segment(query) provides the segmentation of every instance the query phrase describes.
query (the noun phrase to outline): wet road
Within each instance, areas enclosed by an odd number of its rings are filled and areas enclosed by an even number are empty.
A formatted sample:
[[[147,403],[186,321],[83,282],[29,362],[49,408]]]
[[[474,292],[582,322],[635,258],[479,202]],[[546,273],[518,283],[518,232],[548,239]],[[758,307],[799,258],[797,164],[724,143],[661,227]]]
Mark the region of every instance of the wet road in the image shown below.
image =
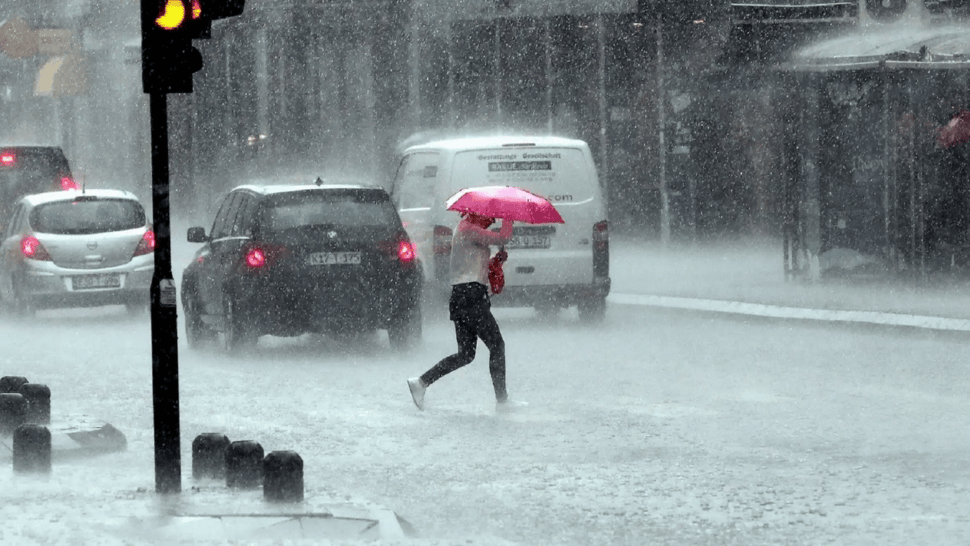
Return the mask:
[[[390,353],[384,333],[353,339],[263,339],[251,354],[231,358],[218,350],[180,351],[183,488],[190,490],[190,440],[202,432],[223,431],[231,440],[255,439],[268,451],[294,449],[305,459],[306,496],[365,499],[397,511],[427,543],[608,545],[675,544],[964,544],[970,533],[970,415],[966,408],[966,338],[957,335],[874,327],[800,323],[612,305],[604,324],[591,329],[580,325],[573,309],[546,321],[525,310],[496,310],[508,347],[510,396],[529,402],[527,409],[508,415],[495,415],[483,345],[475,363],[435,384],[427,394],[428,411],[416,410],[403,382],[454,349],[450,323],[429,318],[423,348],[408,356]],[[53,410],[98,415],[127,433],[129,450],[57,468],[50,480],[64,480],[63,511],[84,503],[83,521],[131,509],[131,491],[154,486],[149,325],[147,316],[131,321],[120,309],[46,313],[23,325],[1,318],[3,375],[22,375],[51,387]],[[7,503],[1,516],[52,510],[49,498],[43,508],[28,501]],[[81,539],[94,531],[72,524]]]

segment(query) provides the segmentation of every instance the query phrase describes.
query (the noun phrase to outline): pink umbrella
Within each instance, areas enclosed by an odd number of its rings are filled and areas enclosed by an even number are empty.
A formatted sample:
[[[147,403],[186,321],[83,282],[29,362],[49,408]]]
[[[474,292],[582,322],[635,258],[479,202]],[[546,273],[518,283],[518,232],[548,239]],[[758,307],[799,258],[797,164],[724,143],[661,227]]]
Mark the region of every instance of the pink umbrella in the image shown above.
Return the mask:
[[[474,213],[488,217],[508,219],[533,224],[556,223],[565,223],[555,207],[545,198],[520,188],[508,186],[485,186],[461,190],[446,201],[447,210]]]

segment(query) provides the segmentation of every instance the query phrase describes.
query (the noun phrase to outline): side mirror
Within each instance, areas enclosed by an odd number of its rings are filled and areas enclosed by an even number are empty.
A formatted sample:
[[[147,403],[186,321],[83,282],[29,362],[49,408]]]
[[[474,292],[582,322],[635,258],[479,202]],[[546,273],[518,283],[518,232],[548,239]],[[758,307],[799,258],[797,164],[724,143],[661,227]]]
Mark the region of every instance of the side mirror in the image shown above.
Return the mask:
[[[207,242],[208,238],[205,234],[205,229],[202,227],[190,227],[187,232],[187,241],[191,243],[203,243]]]

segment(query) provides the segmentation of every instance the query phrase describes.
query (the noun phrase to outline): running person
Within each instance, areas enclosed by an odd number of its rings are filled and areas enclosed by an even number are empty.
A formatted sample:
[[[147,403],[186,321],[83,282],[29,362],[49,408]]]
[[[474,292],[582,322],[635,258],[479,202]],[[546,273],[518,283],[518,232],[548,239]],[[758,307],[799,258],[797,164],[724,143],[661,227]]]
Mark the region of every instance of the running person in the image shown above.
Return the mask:
[[[513,221],[504,219],[499,234],[487,229],[496,219],[472,213],[462,213],[463,219],[459,224],[453,237],[451,258],[452,290],[449,302],[449,317],[455,324],[458,352],[443,359],[419,377],[409,378],[407,382],[415,404],[419,409],[424,410],[424,398],[426,389],[440,378],[472,362],[476,355],[477,342],[480,337],[489,351],[489,368],[497,403],[497,409],[507,408],[505,348],[503,339],[498,325],[490,310],[488,268],[491,246],[504,245],[512,237]]]

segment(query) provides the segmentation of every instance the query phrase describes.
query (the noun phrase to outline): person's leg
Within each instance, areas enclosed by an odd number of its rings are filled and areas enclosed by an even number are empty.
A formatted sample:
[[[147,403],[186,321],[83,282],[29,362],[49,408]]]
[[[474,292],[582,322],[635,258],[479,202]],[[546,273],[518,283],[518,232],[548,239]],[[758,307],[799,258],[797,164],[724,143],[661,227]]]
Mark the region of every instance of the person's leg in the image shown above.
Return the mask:
[[[455,324],[456,338],[458,346],[458,352],[443,359],[419,377],[426,388],[442,377],[472,362],[476,355],[477,338],[475,329],[465,320],[457,320]]]
[[[503,402],[507,401],[506,375],[505,344],[497,322],[489,309],[486,307],[475,323],[475,331],[489,350],[489,369],[497,402]]]

